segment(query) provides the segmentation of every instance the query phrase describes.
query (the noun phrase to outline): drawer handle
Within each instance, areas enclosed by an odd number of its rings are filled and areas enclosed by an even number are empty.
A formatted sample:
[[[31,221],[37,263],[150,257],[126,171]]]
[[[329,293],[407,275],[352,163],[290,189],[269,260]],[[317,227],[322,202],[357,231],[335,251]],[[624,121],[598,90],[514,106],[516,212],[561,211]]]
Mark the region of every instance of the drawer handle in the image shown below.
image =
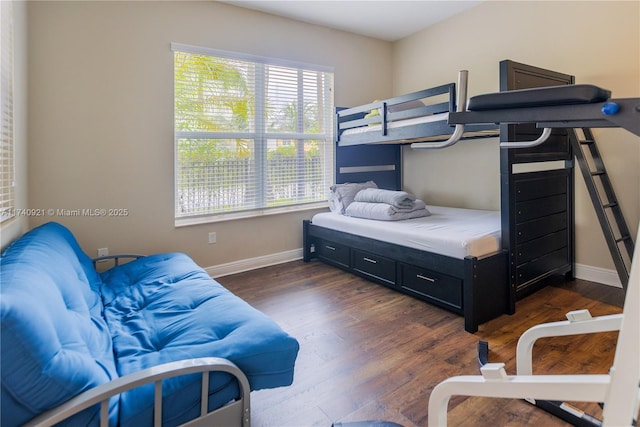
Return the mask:
[[[422,274],[417,274],[416,277],[420,279],[428,281],[434,283],[436,282],[436,279],[431,278],[426,276],[420,275]]]
[[[377,264],[377,261],[373,259],[365,257],[363,257],[363,260],[373,264]]]
[[[334,251],[336,250],[336,248],[328,245],[325,245],[325,248],[329,250]]]

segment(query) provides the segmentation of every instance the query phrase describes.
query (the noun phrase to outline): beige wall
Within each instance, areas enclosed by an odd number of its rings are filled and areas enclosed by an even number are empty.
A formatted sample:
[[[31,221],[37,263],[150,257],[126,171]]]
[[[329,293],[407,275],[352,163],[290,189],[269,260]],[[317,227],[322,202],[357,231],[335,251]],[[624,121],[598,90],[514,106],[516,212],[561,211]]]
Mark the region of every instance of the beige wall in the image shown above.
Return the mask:
[[[30,225],[34,226],[47,220],[57,220],[71,227],[85,250],[93,257],[98,247],[108,247],[111,252],[187,251],[200,265],[206,267],[298,249],[302,245],[301,220],[312,216],[312,211],[178,228],[173,227],[173,56],[169,43],[175,42],[299,61],[335,67],[336,105],[355,105],[369,101],[373,87],[385,97],[391,94],[391,44],[215,2],[46,2],[28,2],[29,34],[29,206],[56,209],[127,208],[131,214],[123,218],[62,217],[32,218]],[[217,244],[209,245],[206,239],[209,231],[217,232]]]
[[[469,69],[469,95],[499,91],[499,61],[507,59],[574,75],[577,83],[592,83],[611,90],[615,97],[640,97],[640,2],[598,2],[522,2],[488,1],[463,13],[394,44],[393,91],[395,95],[455,80],[459,69]],[[404,186],[432,203],[475,208],[494,209],[499,208],[499,152],[497,139],[485,141],[466,141],[446,150],[417,152],[404,148]],[[640,139],[619,128],[594,132],[629,225],[635,235],[640,217]],[[576,257],[579,264],[608,269],[614,268],[581,176],[576,174]]]
[[[70,226],[91,256],[98,247],[109,247],[111,252],[136,251],[147,253],[169,250],[189,252],[202,266],[211,266],[298,249],[301,245],[300,221],[314,212],[286,214],[175,229],[173,221],[173,110],[171,41],[334,66],[336,74],[336,105],[354,105],[455,80],[458,69],[470,70],[470,95],[498,90],[498,62],[506,58],[575,75],[578,83],[596,83],[623,97],[640,96],[639,4],[635,2],[515,2],[489,1],[394,44],[387,43],[214,2],[28,2],[29,114],[29,207],[74,209],[89,208],[127,208],[131,214],[125,218],[56,217],[31,219],[30,227],[53,218]],[[433,203],[491,209],[499,207],[498,148],[496,139],[462,143],[441,152],[411,152],[405,148],[405,187]],[[596,134],[612,178],[631,228],[635,233],[640,212],[639,176],[640,146],[638,139],[621,130],[600,130]],[[583,183],[577,176],[577,263],[608,269],[613,269]],[[207,245],[207,232],[217,231],[218,244]]]

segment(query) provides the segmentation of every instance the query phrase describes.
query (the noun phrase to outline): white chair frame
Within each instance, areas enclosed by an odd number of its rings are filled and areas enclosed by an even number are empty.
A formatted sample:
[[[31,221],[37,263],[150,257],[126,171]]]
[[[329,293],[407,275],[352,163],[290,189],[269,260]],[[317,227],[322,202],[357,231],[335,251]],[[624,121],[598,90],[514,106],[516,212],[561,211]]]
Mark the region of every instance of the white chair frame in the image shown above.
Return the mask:
[[[631,426],[638,415],[640,371],[640,256],[636,250],[632,262],[623,313],[592,318],[587,310],[573,311],[567,314],[569,320],[538,325],[527,330],[519,339],[516,352],[517,375],[507,375],[503,363],[488,363],[481,368],[482,375],[452,377],[438,384],[431,392],[428,409],[428,422],[431,427],[447,425],[447,411],[450,398],[454,395],[541,400],[604,402],[602,426]],[[538,338],[602,332],[619,330],[613,366],[607,374],[545,375],[533,375],[532,362],[532,349]]]

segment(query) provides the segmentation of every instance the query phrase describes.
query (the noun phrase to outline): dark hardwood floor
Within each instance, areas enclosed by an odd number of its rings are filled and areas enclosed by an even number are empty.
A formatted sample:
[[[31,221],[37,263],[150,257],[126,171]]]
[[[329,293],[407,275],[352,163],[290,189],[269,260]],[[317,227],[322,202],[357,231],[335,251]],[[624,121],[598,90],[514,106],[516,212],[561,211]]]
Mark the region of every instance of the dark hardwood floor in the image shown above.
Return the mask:
[[[428,398],[433,387],[450,376],[479,373],[477,361],[477,340],[489,341],[490,362],[505,362],[508,374],[515,374],[515,351],[518,338],[527,328],[543,322],[563,320],[566,312],[587,307],[594,316],[621,312],[624,296],[623,290],[579,280],[547,287],[519,301],[514,315],[505,315],[482,325],[476,334],[464,332],[462,317],[322,263],[297,261],[216,279],[223,285],[272,318],[284,329],[300,341],[293,386],[252,392],[252,426],[330,426],[334,422],[342,422],[383,419],[401,424],[405,427],[426,426]],[[534,349],[534,373],[606,373],[612,364],[617,332],[564,338],[551,338],[539,340]],[[521,400],[455,397],[449,403],[449,426],[563,426],[567,424]],[[602,416],[596,404],[575,403],[593,416]]]

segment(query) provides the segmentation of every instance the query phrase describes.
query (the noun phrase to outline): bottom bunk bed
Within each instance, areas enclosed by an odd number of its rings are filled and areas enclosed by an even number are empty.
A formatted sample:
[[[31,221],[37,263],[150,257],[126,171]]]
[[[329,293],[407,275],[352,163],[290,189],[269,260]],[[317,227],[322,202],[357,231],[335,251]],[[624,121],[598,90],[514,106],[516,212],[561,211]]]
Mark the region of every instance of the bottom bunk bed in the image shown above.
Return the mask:
[[[313,219],[303,221],[303,238],[304,260],[308,262],[315,258],[353,273],[464,316],[464,329],[471,333],[478,331],[478,325],[510,311],[507,281],[507,253],[500,248],[500,212],[427,206],[430,216],[396,221],[380,221],[351,217],[332,212],[316,214]]]

